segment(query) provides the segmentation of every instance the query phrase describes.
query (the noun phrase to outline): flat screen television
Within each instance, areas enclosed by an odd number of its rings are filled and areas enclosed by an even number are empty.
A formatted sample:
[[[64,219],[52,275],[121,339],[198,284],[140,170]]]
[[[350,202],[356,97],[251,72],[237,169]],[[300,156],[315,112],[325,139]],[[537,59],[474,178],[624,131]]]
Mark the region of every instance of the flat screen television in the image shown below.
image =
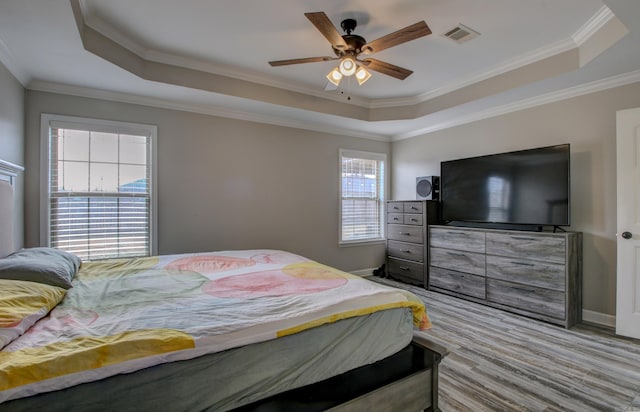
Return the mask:
[[[570,144],[552,146],[476,157],[441,162],[440,189],[442,219],[447,222],[467,222],[485,224],[536,226],[570,226]]]

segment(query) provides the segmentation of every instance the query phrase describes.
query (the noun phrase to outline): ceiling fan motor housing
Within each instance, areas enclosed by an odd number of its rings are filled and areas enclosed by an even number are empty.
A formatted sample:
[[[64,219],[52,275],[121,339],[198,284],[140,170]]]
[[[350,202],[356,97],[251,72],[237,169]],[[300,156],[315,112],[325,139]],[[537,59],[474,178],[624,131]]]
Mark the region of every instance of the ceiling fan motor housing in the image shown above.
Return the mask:
[[[340,49],[332,46],[332,48],[335,54],[339,57],[341,57],[346,54],[357,55],[362,51],[362,47],[366,44],[366,40],[362,37],[358,35],[349,34],[345,35],[341,35],[348,47],[345,49]]]
[[[344,48],[343,49],[342,45],[338,46],[332,46],[334,53],[339,57],[346,55],[350,55],[354,57],[361,52],[362,48],[366,43],[366,40],[362,37],[351,33],[357,26],[357,21],[354,19],[346,19],[341,22],[342,29],[347,33],[341,36],[344,40],[348,47]]]

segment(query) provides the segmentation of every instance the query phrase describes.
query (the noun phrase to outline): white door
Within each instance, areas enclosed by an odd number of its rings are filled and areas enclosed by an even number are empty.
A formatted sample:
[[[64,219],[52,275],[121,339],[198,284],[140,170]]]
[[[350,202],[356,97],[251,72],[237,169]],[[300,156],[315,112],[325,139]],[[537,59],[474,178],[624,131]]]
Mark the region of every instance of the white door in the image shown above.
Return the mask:
[[[616,333],[622,335],[640,339],[640,108],[617,111],[617,265],[617,297],[616,320]]]

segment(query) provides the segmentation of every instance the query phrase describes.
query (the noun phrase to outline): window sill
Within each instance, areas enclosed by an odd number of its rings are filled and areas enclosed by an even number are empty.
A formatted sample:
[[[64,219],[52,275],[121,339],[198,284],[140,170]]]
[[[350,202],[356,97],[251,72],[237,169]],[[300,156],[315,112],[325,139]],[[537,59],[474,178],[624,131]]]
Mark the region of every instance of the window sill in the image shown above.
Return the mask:
[[[343,241],[339,242],[339,247],[345,247],[364,246],[380,244],[385,244],[385,239],[383,238],[379,238],[375,239],[368,240],[348,241]]]

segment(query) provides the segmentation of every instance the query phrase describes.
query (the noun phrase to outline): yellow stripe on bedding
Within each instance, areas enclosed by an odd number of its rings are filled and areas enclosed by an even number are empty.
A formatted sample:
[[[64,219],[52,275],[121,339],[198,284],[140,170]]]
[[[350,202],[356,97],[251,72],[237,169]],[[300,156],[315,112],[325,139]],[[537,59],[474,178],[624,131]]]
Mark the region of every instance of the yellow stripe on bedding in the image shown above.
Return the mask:
[[[76,277],[83,278],[92,278],[98,277],[121,276],[130,273],[135,273],[144,270],[154,268],[158,263],[160,259],[156,256],[150,256],[152,257],[147,257],[127,259],[113,259],[101,261],[83,262],[80,269]]]
[[[422,300],[413,294],[407,291],[401,290],[400,293],[402,293],[412,305],[411,304],[413,315],[413,322],[415,326],[419,328],[419,330],[426,330],[431,328],[432,326],[430,319],[427,313],[426,308]]]
[[[0,279],[0,328],[8,328],[16,325],[26,317],[42,311],[41,317],[45,316],[48,312],[62,300],[67,291],[62,288],[45,284],[29,281],[10,280]]]
[[[150,329],[148,330],[131,331],[105,337],[83,337],[64,342],[58,342],[38,348],[30,348],[13,352],[0,351],[0,390],[5,390],[19,386],[28,384],[73,373],[94,369],[121,362],[195,347],[193,338],[185,333],[169,329]]]
[[[343,312],[322,318],[287,329],[281,330],[276,333],[278,338],[285,336],[294,334],[299,332],[326,324],[353,317],[367,315],[383,310],[406,307],[411,308],[413,316],[413,323],[422,330],[431,328],[431,323],[426,313],[425,307],[422,303],[413,301],[406,301],[404,302],[397,302],[358,309]]]
[[[318,280],[325,279],[361,279],[361,277],[342,271],[338,269],[315,262],[301,262],[287,265],[282,270],[283,273],[297,278]]]

